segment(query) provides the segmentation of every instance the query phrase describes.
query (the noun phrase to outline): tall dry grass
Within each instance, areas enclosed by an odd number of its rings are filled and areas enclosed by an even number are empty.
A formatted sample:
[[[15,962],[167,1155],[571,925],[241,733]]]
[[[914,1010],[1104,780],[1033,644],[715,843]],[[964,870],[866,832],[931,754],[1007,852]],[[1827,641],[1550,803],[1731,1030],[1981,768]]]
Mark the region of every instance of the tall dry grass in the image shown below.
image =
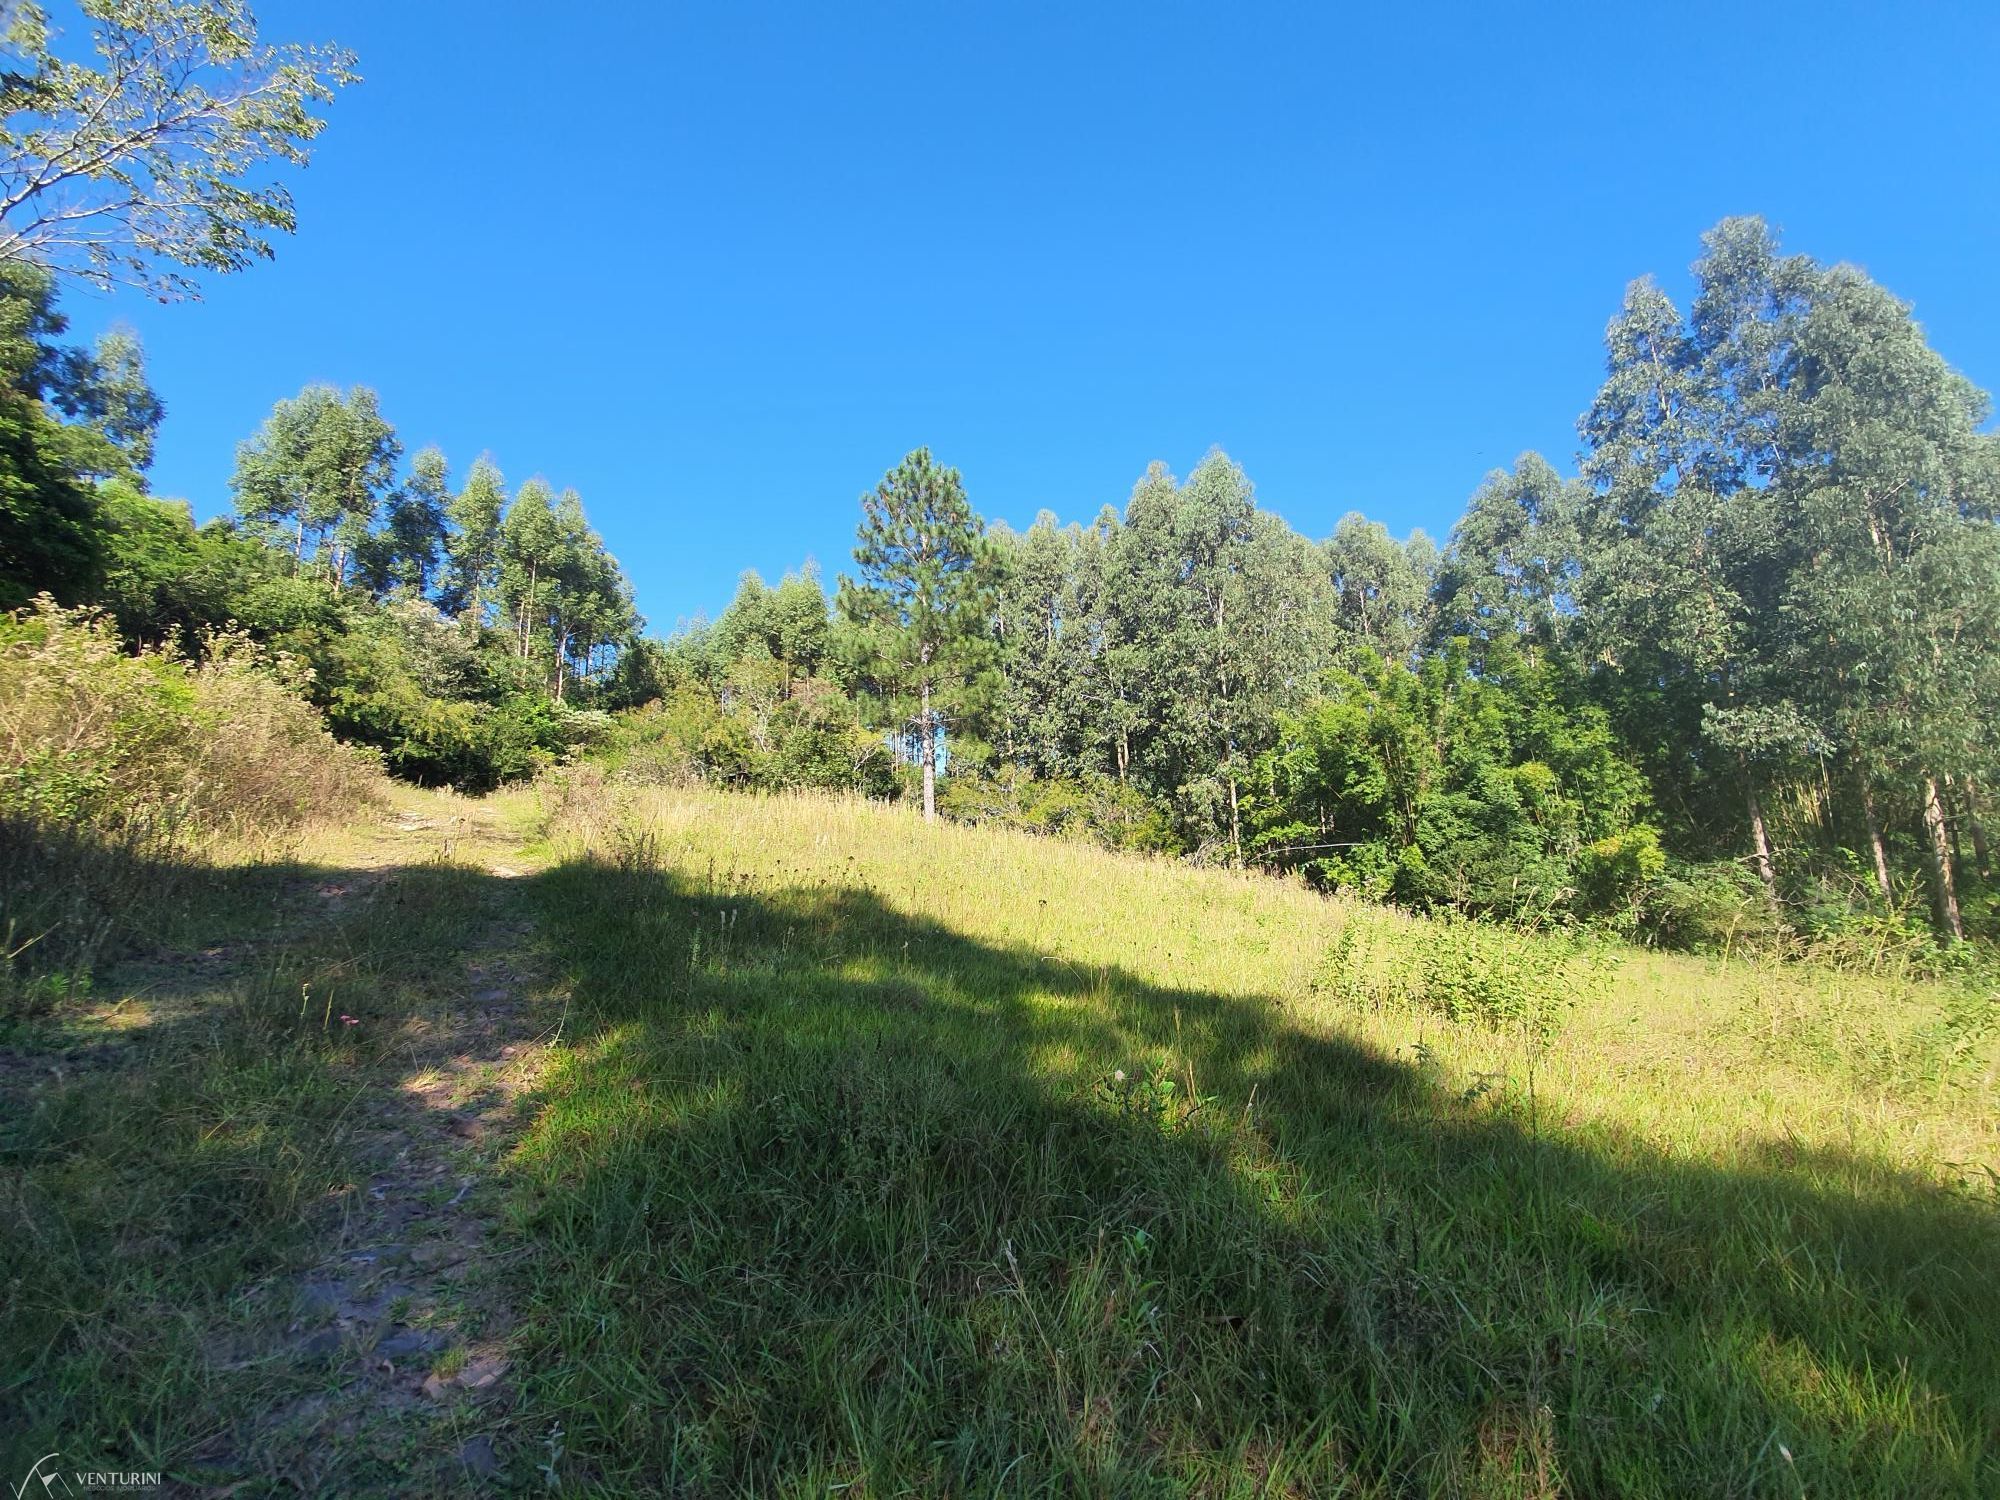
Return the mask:
[[[86,611],[67,611],[43,596],[30,609],[0,621],[0,1011],[41,1008],[87,984],[91,969],[118,942],[138,935],[221,848],[276,842],[318,820],[339,817],[379,795],[381,768],[371,753],[337,743],[301,694],[296,669],[236,636],[207,640],[196,664],[167,649],[128,651],[108,622]]]

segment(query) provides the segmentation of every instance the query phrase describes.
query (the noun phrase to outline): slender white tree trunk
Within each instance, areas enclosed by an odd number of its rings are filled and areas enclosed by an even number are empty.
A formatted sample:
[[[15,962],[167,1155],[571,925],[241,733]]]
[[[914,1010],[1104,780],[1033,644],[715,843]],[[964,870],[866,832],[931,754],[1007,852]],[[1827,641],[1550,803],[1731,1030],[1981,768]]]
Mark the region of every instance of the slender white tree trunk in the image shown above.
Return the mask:
[[[1873,792],[1864,773],[1861,786],[1862,802],[1878,891],[1886,905],[1893,901],[1892,882],[1877,814]]]
[[[1927,834],[1939,923],[1942,932],[1952,940],[1963,939],[1963,926],[1955,885],[1947,824],[1935,779],[1926,775],[1921,782],[1923,823]]]
[[[1768,896],[1775,901],[1776,897],[1775,865],[1765,817],[1754,783],[1748,781],[1746,772],[1746,799],[1752,834],[1754,866]]]
[[[936,777],[936,726],[932,708],[932,685],[927,681],[922,685],[919,730],[921,742],[920,755],[922,774],[923,813],[926,822],[934,822],[936,817],[935,783]]]

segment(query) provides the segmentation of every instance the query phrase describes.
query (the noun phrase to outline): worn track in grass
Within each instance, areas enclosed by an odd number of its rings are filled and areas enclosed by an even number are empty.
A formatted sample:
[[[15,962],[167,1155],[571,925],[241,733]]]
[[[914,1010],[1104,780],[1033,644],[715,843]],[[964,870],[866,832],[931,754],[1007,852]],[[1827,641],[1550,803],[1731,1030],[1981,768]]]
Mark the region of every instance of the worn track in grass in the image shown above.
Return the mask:
[[[56,1322],[56,1349],[2,1410],[66,1460],[162,1472],[169,1494],[490,1493],[519,1453],[510,1423],[514,1397],[495,1167],[517,1128],[517,1102],[542,1068],[561,1009],[543,987],[515,877],[526,869],[520,841],[492,805],[399,789],[381,815],[317,843],[312,864],[272,867],[253,898],[264,914],[245,926],[241,909],[193,913],[176,939],[110,972],[94,1004],[16,1036],[0,1052],[0,1105],[25,1120],[79,1107],[66,1090],[128,1091],[167,1077],[208,1046],[240,1045],[250,1025],[275,1048],[304,1048],[314,1089],[336,1100],[317,1125],[272,1097],[267,1129],[299,1135],[283,1154],[310,1158],[293,1223],[246,1224],[232,1238],[268,1237],[273,1253],[243,1257],[254,1274],[211,1290],[175,1290],[175,1264],[147,1270],[145,1288],[106,1299],[87,1323]],[[201,1258],[227,1230],[200,1219],[217,1194],[192,1161],[179,1161],[190,1177],[151,1253]],[[39,1185],[29,1136],[8,1229],[76,1236],[62,1193]],[[91,1346],[105,1339],[174,1374],[125,1373],[136,1394],[91,1385]],[[195,1131],[184,1157],[244,1133],[244,1120],[225,1116]],[[156,1341],[141,1321],[164,1299],[186,1337]],[[92,1145],[72,1132],[57,1145],[86,1174]],[[122,1158],[107,1144],[97,1177],[113,1178]]]

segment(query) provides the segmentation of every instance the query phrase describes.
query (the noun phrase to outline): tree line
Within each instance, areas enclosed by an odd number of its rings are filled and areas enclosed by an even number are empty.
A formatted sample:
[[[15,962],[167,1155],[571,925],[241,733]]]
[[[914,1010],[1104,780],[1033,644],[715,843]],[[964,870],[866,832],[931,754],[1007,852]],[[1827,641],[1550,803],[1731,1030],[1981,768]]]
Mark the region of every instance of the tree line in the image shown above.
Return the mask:
[[[535,476],[512,491],[489,457],[474,461],[455,485],[445,456],[433,446],[408,457],[372,390],[312,386],[284,401],[239,449],[232,482],[234,512],[199,526],[186,502],[153,497],[146,477],[164,405],[146,381],[143,351],[130,331],[113,331],[93,349],[67,344],[52,277],[32,265],[0,265],[0,609],[45,593],[61,604],[101,606],[133,646],[172,644],[198,655],[208,639],[236,632],[306,668],[306,690],[339,736],[379,748],[391,770],[411,779],[485,789],[571,754],[605,735],[604,711],[647,692],[619,674],[642,627],[625,574],[588,522],[579,496]]]
[[[106,0],[91,9],[93,58],[61,49],[39,5],[14,6],[5,18],[7,137],[0,145],[0,609],[42,595],[106,610],[133,644],[243,635],[298,664],[329,724],[414,779],[487,787],[603,742],[634,771],[911,796],[928,814],[1001,820],[1138,847],[1296,870],[1326,887],[1533,920],[1604,919],[1672,941],[1906,918],[1921,906],[1946,938],[1996,925],[1986,824],[2000,700],[2000,453],[1985,396],[1934,351],[1907,308],[1857,269],[1784,252],[1760,220],[1727,220],[1706,236],[1686,308],[1641,279],[1608,324],[1605,379],[1583,414],[1574,475],[1531,453],[1482,483],[1442,547],[1353,515],[1315,543],[1260,506],[1247,474],[1217,451],[1180,479],[1158,463],[1086,525],[1043,516],[1022,533],[981,521],[957,472],[919,448],[865,497],[853,568],[829,597],[813,572],[745,584],[724,616],[661,641],[643,637],[629,586],[574,496],[534,477],[512,492],[487,458],[457,477],[435,448],[407,457],[372,392],[312,387],[281,403],[237,455],[233,514],[197,527],[186,505],[151,497],[145,479],[163,409],[131,333],[70,344],[56,291],[63,277],[175,299],[263,257],[294,222],[289,192],[263,170],[303,165],[354,60],[340,48],[266,44],[235,0]]]
[[[1706,235],[1685,311],[1650,280],[1635,281],[1606,332],[1606,378],[1579,423],[1584,449],[1574,478],[1532,452],[1482,483],[1443,548],[1352,515],[1316,544],[1258,506],[1249,476],[1218,451],[1180,480],[1158,464],[1086,526],[1044,515],[1023,533],[979,521],[956,473],[919,449],[865,499],[854,572],[837,590],[834,659],[866,722],[898,734],[926,789],[947,746],[946,812],[1075,830],[1202,857],[1294,867],[1319,883],[1403,901],[1532,918],[1592,915],[1691,942],[1722,929],[1906,915],[1921,903],[1947,938],[1993,918],[1983,796],[1994,779],[2000,694],[2000,440],[1986,430],[1988,398],[1934,352],[1909,309],[1855,268],[1786,254],[1761,220],[1730,219]]]

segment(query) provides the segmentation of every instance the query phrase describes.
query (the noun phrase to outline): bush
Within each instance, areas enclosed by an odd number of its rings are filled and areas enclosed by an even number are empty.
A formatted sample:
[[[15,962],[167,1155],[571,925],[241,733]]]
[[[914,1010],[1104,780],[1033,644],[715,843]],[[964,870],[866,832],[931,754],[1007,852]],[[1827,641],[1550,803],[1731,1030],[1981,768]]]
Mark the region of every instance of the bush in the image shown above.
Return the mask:
[[[1462,1025],[1474,1025],[1546,1041],[1558,1034],[1576,1003],[1601,1000],[1619,960],[1614,946],[1577,932],[1532,931],[1450,913],[1406,924],[1362,907],[1352,909],[1324,955],[1313,982],[1315,990],[1358,1008],[1419,1010]]]
[[[0,952],[0,998],[31,983],[46,997],[46,975],[63,972],[80,982],[106,944],[173,895],[176,872],[213,841],[279,835],[317,818],[337,816],[376,794],[380,766],[370,754],[335,742],[317,713],[297,695],[297,676],[286,661],[266,659],[239,637],[216,638],[199,666],[160,650],[127,653],[108,622],[85,611],[62,611],[45,597],[21,614],[0,618],[0,901],[7,915]]]
[[[1593,842],[1582,850],[1576,863],[1579,907],[1586,914],[1611,918],[1614,926],[1627,930],[1637,925],[1641,908],[1667,869],[1667,859],[1655,830],[1647,825],[1636,825]]]
[[[1579,999],[1596,999],[1616,961],[1607,947],[1566,934],[1529,932],[1454,916],[1435,919],[1425,936],[1416,998],[1422,1006],[1455,1022],[1479,1024],[1493,1030],[1517,1031],[1544,1040],[1557,1034]]]
[[[1728,860],[1693,865],[1669,860],[1662,874],[1645,894],[1635,922],[1646,940],[1665,947],[1704,952],[1751,950],[1765,951],[1784,946],[1790,934],[1756,876],[1739,864]]]
[[[611,721],[608,762],[622,779],[652,785],[704,784],[754,790],[814,789],[857,792],[877,798],[893,797],[897,790],[892,757],[886,739],[863,728],[851,698],[831,679],[795,677],[752,686],[738,681],[721,697],[698,682],[683,682],[662,699]]]
[[[1088,842],[1112,849],[1141,852],[1168,852],[1179,848],[1168,814],[1128,784],[1107,778],[1037,778],[1015,767],[948,774],[940,801],[941,812],[958,822],[995,825]]]

